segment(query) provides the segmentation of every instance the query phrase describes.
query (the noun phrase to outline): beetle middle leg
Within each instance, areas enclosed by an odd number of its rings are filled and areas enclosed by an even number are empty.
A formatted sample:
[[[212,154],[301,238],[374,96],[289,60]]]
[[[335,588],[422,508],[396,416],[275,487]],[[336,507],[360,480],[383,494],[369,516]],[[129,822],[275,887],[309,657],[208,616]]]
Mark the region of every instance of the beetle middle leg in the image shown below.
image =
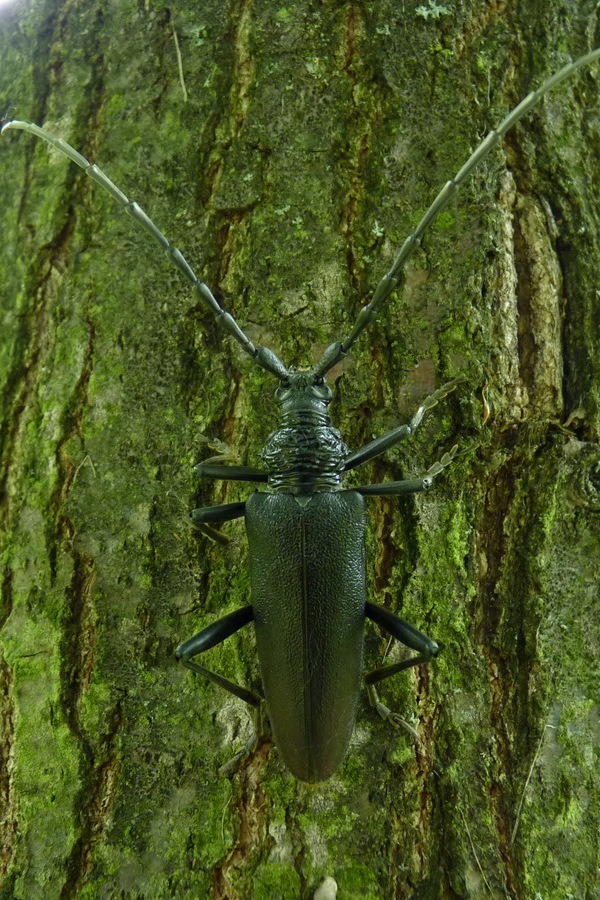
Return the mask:
[[[261,705],[263,700],[261,696],[210,670],[193,661],[192,658],[219,644],[253,620],[254,616],[252,606],[248,605],[218,620],[205,628],[177,648],[175,655],[190,670],[207,678],[252,706],[254,710],[254,721],[253,734],[245,746],[230,760],[219,769],[220,774],[228,774],[235,770],[239,761],[255,749],[261,730]],[[220,523],[242,517],[245,512],[245,502],[239,502],[195,509],[189,514],[195,525],[206,532],[217,541],[221,533],[212,528],[209,523]]]
[[[221,506],[209,507],[193,510],[190,515],[194,523],[202,533],[211,539],[221,544],[226,545],[230,542],[230,538],[222,532],[212,527],[209,523],[214,522],[224,522],[244,515],[245,502],[234,504],[225,504]],[[266,483],[268,479],[268,473],[251,467],[232,465],[226,465],[213,461],[219,457],[200,463],[193,470],[201,477],[221,480],[242,481],[261,483]]]
[[[457,456],[458,445],[455,445],[429,468],[422,478],[383,482],[366,485],[361,485],[352,489],[365,496],[394,496],[425,491],[431,487],[434,478],[444,470]]]
[[[211,523],[221,523],[242,517],[245,511],[245,502],[237,502],[239,503],[226,504],[195,509],[191,511],[190,518],[199,531],[211,539],[223,545],[227,545],[231,539],[224,533],[212,527]]]
[[[221,643],[253,620],[254,616],[252,606],[248,605],[231,613],[206,627],[178,647],[175,653],[176,657],[190,670],[214,682],[252,706],[255,712],[253,734],[245,746],[219,770],[223,774],[227,774],[234,770],[241,759],[255,749],[261,729],[261,721],[260,710],[263,699],[260,695],[214,672],[195,662],[192,658]]]

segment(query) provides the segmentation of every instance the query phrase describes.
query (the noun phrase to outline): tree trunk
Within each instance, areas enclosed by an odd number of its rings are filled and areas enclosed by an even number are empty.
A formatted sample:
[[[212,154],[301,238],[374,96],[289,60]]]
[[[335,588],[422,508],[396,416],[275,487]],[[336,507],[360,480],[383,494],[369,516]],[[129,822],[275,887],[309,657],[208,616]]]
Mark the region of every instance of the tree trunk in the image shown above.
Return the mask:
[[[463,451],[425,496],[369,499],[368,576],[373,600],[400,614],[444,645],[438,660],[384,681],[379,695],[417,728],[419,740],[384,723],[362,703],[348,756],[332,780],[309,788],[287,774],[268,733],[232,776],[217,772],[251,734],[251,715],[242,702],[178,666],[173,649],[200,628],[249,602],[246,541],[241,520],[222,527],[234,539],[225,547],[190,528],[190,508],[244,499],[253,485],[197,482],[192,466],[224,443],[252,466],[275,423],[274,382],[228,337],[149,237],[73,164],[31,136],[10,131],[0,142],[1,228],[1,521],[2,585],[1,898],[309,898],[328,874],[337,880],[340,898],[600,898],[599,659],[600,501],[599,396],[599,64],[575,74],[502,140],[428,232],[406,268],[405,281],[332,376],[332,419],[353,449],[407,420],[431,390],[463,372],[468,379],[429,413],[412,439],[347,478],[350,484],[415,477],[457,443]],[[2,11],[0,101],[7,116],[34,121],[74,145],[145,209],[256,343],[269,345],[288,365],[310,365],[331,341],[348,335],[358,312],[439,189],[512,106],[561,66],[600,43],[596,2],[499,3],[256,3],[222,0],[160,4],[48,1]],[[251,626],[212,651],[206,665],[243,684],[260,685]],[[365,648],[368,668],[380,664],[388,642],[370,627]]]

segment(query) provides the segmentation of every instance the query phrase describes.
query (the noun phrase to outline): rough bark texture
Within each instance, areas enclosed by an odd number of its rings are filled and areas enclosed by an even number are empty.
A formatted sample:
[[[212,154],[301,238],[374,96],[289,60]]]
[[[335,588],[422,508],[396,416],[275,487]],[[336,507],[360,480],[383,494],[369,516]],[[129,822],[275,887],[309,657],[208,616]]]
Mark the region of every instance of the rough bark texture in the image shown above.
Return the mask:
[[[207,623],[249,601],[243,524],[231,523],[233,542],[224,548],[191,531],[186,513],[195,506],[242,499],[248,486],[196,483],[191,466],[211,453],[202,436],[223,441],[251,466],[274,423],[273,383],[219,329],[159,250],[80,170],[30,136],[9,133],[0,144],[1,242],[1,546],[2,560],[0,856],[2,898],[309,898],[326,874],[336,877],[340,898],[599,898],[599,807],[600,342],[600,71],[596,64],[555,92],[501,143],[431,230],[407,267],[405,284],[336,372],[332,416],[353,448],[407,419],[433,387],[464,371],[469,380],[433,411],[410,442],[369,465],[349,482],[391,479],[422,472],[456,442],[469,449],[424,497],[370,500],[369,569],[375,598],[444,644],[439,661],[388,681],[380,694],[418,728],[419,742],[385,724],[364,704],[346,761],[332,781],[310,789],[287,774],[268,736],[229,779],[216,772],[248,736],[252,723],[244,704],[178,667],[175,646]],[[257,342],[269,344],[288,364],[310,364],[331,340],[342,335],[443,182],[458,170],[479,140],[522,96],[569,60],[600,44],[596,0],[347,2],[253,3],[249,0],[186,0],[170,6],[117,0],[42,0],[3,11],[0,23],[0,108],[38,123],[75,145],[146,209]],[[211,652],[210,665],[241,682],[257,682],[252,629]],[[379,663],[387,643],[373,628],[366,644],[370,666]]]

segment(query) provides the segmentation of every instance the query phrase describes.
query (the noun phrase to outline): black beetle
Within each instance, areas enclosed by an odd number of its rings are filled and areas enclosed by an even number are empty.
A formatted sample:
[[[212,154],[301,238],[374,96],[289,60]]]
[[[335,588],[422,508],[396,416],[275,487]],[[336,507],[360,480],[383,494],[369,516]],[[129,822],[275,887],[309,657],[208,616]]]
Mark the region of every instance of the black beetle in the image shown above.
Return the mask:
[[[374,683],[437,655],[440,646],[397,615],[366,601],[364,495],[401,495],[425,490],[458,453],[455,446],[420,479],[342,488],[343,474],[395,445],[414,432],[425,412],[454,389],[460,378],[449,381],[424,401],[409,425],[404,425],[351,453],[326,413],[331,393],[324,376],[344,358],[398,282],[402,268],[426,230],[465,179],[507,131],[549,91],[582,66],[600,58],[600,48],[567,65],[527,97],[481,143],[455,177],[446,183],[413,233],[405,241],[390,271],[382,278],[370,302],[360,312],[348,337],[331,344],[310,371],[288,369],[269,348],[255,346],[228,312],[222,309],[207,286],[200,282],[180,252],[175,249],[138,205],[130,201],[103,173],[69,145],[35,125],[17,120],[6,123],[2,129],[21,128],[53,144],[107,190],[170,256],[223,327],[257,363],[278,379],[277,399],[281,407],[281,423],[261,453],[264,469],[206,463],[196,467],[203,477],[268,484],[272,492],[253,492],[247,501],[192,511],[193,522],[202,527],[245,516],[250,552],[252,603],[204,629],[179,647],[176,654],[188,668],[211,679],[258,709],[263,698],[198,664],[191,659],[254,621],[266,705],[278,748],[293,775],[309,783],[329,778],[339,765],[348,746],[354,724],[363,670],[363,624],[367,617],[418,654],[410,659],[373,671],[366,676],[370,699],[384,718],[399,721],[377,698]]]

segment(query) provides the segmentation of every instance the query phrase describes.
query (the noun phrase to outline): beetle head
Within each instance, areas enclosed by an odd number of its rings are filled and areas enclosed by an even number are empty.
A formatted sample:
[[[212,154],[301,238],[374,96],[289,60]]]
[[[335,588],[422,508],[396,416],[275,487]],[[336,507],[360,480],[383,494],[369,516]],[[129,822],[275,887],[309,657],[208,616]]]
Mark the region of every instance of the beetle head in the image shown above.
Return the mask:
[[[332,398],[332,390],[326,383],[323,377],[317,377],[308,371],[300,371],[292,369],[286,379],[282,381],[275,393],[276,399],[282,407],[283,416],[290,413],[315,413],[321,416],[326,414],[326,409]]]

